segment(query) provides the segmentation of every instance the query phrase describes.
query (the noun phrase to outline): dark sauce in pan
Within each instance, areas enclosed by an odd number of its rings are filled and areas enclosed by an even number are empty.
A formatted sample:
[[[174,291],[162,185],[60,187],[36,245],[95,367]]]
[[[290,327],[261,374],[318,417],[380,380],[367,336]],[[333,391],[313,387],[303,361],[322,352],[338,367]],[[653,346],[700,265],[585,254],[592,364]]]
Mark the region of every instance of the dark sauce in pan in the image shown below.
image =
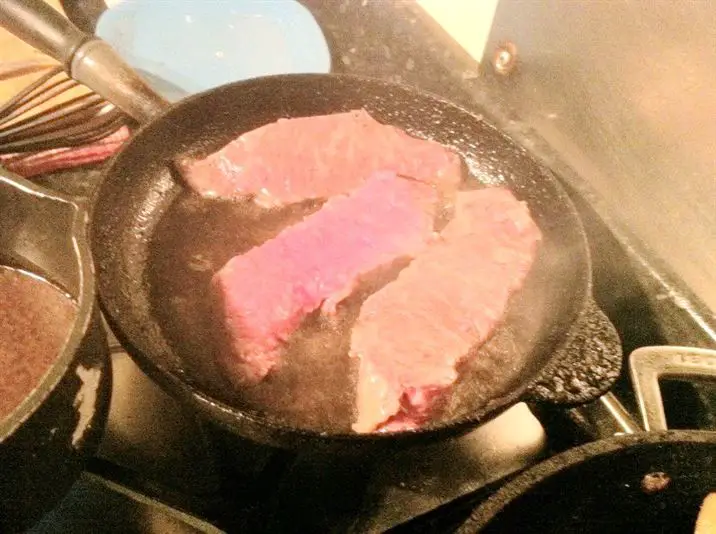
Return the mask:
[[[71,330],[76,317],[77,309],[75,302],[58,288],[38,276],[8,266],[0,266],[0,373],[0,421],[8,416],[37,385],[59,355]]]
[[[401,259],[366,276],[357,291],[339,305],[336,316],[329,319],[316,312],[309,315],[285,345],[280,366],[274,370],[258,385],[238,390],[229,383],[216,363],[221,323],[213,309],[209,285],[211,277],[231,258],[275,236],[285,227],[296,222],[320,208],[322,202],[310,201],[268,211],[247,201],[208,200],[186,191],[177,198],[159,223],[151,245],[149,279],[153,311],[171,348],[181,359],[186,373],[199,387],[217,398],[240,408],[249,408],[290,426],[332,433],[348,432],[351,428],[355,398],[355,370],[348,354],[351,328],[359,313],[362,302],[371,294],[395,278],[408,261]],[[519,329],[503,328],[486,344],[479,348],[480,358],[471,358],[455,387],[443,417],[450,418],[480,407],[505,389],[518,373],[527,355],[517,350]],[[447,204],[439,214],[435,229],[441,229],[452,212]],[[507,353],[511,361],[504,361]]]

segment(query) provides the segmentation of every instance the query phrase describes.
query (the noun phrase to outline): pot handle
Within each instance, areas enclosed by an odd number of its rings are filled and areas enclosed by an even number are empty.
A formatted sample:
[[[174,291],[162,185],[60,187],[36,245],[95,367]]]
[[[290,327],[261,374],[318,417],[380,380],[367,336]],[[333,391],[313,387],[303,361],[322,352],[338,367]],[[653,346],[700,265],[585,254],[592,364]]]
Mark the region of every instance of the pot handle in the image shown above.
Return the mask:
[[[0,25],[30,45],[61,62],[71,77],[90,88],[140,123],[145,123],[169,107],[169,103],[150,88],[124,60],[105,42],[80,30],[43,0],[0,0]]]
[[[648,431],[660,431],[667,430],[667,424],[659,382],[660,377],[716,378],[716,350],[689,347],[673,346],[651,346],[638,348],[631,353],[629,363],[631,377],[644,427]]]
[[[581,315],[574,325],[571,336],[562,347],[557,349],[558,353],[555,357],[555,363],[544,370],[540,378],[528,389],[526,401],[569,406],[583,404],[597,399],[609,390],[619,377],[622,365],[622,357],[621,342],[614,326],[593,300],[590,298]]]

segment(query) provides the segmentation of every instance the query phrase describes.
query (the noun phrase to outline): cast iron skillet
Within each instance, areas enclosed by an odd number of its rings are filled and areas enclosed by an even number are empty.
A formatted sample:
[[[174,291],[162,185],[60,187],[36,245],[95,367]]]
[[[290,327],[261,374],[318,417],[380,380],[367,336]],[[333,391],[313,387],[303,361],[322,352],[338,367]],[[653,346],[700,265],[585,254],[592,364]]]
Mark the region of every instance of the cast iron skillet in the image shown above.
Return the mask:
[[[586,533],[693,533],[698,512],[706,495],[716,490],[716,431],[667,431],[658,382],[660,376],[689,378],[710,376],[716,379],[716,351],[681,347],[645,347],[632,352],[630,359],[632,375],[644,422],[645,429],[654,431],[612,437],[575,448],[553,457],[516,477],[473,511],[472,516],[457,530],[461,534],[476,533],[537,533],[544,534],[573,532]],[[656,473],[665,473],[670,482],[659,492],[652,486],[643,487],[644,477]]]
[[[227,85],[168,106],[130,71],[104,42],[89,38],[39,0],[13,0],[0,3],[0,23],[30,43],[64,62],[72,75],[145,124],[113,161],[100,187],[92,219],[92,246],[98,273],[101,302],[115,333],[145,372],[172,393],[212,421],[250,439],[286,447],[313,445],[350,448],[371,443],[402,443],[458,434],[490,419],[520,400],[570,405],[592,400],[607,390],[618,376],[622,356],[619,341],[613,327],[592,301],[590,260],[584,231],[574,207],[555,178],[524,151],[481,118],[446,101],[404,86],[375,80],[335,75],[293,75],[268,77]],[[487,383],[476,378],[486,370],[474,369],[455,394],[459,401],[453,416],[413,432],[362,435],[321,433],[302,429],[249,409],[232,406],[212,395],[186,371],[187,365],[171,347],[152,311],[148,267],[152,239],[160,220],[184,187],[171,162],[181,157],[206,155],[244,132],[278,119],[343,111],[364,107],[379,121],[399,126],[415,135],[444,143],[461,154],[473,179],[487,185],[507,185],[520,198],[526,200],[544,236],[536,264],[500,331],[509,333],[505,358],[523,362],[516,366],[504,365],[505,374],[489,402],[479,402]]]
[[[578,447],[556,456],[512,481],[474,513],[470,519],[458,529],[459,533],[505,534],[600,533],[692,533],[701,504],[708,493],[716,489],[716,470],[713,465],[716,454],[716,432],[700,431],[669,431],[620,436]],[[672,480],[665,490],[649,494],[642,488],[642,481],[647,474],[665,472]]]
[[[96,452],[108,413],[111,390],[111,373],[108,347],[95,292],[95,284],[87,234],[88,219],[85,207],[60,194],[48,191],[0,170],[0,264],[22,269],[43,277],[72,296],[77,304],[77,314],[63,350],[36,387],[8,417],[0,421],[0,533],[24,531],[59,502],[83,470],[85,460]]]

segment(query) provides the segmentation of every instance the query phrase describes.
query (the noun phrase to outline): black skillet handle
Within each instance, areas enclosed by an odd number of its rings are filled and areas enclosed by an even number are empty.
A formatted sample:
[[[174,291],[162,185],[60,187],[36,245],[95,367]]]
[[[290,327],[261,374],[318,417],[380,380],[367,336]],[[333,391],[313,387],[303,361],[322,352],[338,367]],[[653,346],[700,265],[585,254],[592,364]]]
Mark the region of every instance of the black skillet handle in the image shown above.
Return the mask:
[[[61,62],[71,77],[96,92],[140,123],[148,122],[152,118],[170,106],[168,102],[152,90],[124,61],[108,44],[80,30],[43,0],[0,0],[0,25],[27,43]]]
[[[608,391],[614,384],[620,375],[623,359],[620,339],[613,325],[591,298],[572,330],[572,333],[555,357],[555,363],[544,370],[541,377],[530,387],[525,400],[531,402],[570,406],[587,403],[595,400]]]

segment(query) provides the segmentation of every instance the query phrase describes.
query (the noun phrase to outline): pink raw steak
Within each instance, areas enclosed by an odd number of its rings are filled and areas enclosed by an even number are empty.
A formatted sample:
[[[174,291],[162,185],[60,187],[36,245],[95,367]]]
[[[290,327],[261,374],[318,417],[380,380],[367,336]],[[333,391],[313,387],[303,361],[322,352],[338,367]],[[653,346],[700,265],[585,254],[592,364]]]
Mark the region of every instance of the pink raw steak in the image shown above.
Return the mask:
[[[339,195],[328,200],[319,211],[281,232],[277,237],[230,260],[212,279],[218,296],[228,342],[223,361],[235,383],[257,383],[279,362],[281,345],[299,325],[306,315],[321,307],[329,313],[353,290],[361,276],[400,257],[412,257],[422,249],[433,234],[433,221],[439,195],[432,186],[398,177],[392,172],[381,172],[371,176],[362,187],[347,195]]]

